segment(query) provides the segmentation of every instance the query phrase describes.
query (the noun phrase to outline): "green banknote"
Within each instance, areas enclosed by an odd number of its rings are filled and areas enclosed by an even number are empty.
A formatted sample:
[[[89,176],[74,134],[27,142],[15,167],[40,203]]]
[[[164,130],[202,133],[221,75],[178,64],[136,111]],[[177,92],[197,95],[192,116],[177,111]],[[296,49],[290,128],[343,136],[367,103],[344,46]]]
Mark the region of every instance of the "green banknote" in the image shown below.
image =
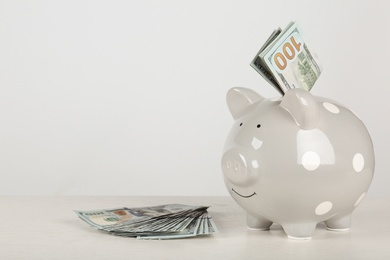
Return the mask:
[[[290,89],[295,88],[302,88],[310,91],[320,75],[322,70],[318,59],[314,52],[309,49],[307,45],[303,40],[301,30],[297,23],[291,22],[283,32],[279,29],[275,30],[251,62],[251,66],[260,74],[274,87],[283,94]]]
[[[83,220],[91,226],[102,231],[113,235],[129,237],[136,237],[139,239],[167,239],[191,237],[199,235],[206,235],[216,233],[217,229],[214,222],[207,212],[207,206],[195,206],[179,204],[168,204],[156,206],[148,207],[129,208],[125,207],[121,208],[107,209],[87,211],[83,211],[75,210],[76,214]]]

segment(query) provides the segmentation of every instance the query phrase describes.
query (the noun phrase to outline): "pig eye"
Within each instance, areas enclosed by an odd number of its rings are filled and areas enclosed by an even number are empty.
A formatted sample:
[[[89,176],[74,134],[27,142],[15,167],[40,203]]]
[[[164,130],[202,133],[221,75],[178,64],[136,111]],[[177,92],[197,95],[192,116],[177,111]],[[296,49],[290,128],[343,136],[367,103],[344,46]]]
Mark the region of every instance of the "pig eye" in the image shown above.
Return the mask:
[[[260,128],[261,126],[261,124],[259,124],[258,123],[257,128]]]
[[[239,126],[242,126],[244,124],[242,123],[241,122]]]

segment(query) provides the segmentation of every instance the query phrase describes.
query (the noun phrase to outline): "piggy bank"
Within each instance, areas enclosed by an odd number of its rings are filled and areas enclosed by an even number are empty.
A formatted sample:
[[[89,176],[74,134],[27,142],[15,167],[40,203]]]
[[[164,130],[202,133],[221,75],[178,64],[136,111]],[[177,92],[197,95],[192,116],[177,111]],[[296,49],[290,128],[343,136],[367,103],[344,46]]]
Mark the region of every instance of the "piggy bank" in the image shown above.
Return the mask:
[[[280,224],[290,239],[310,239],[318,223],[325,222],[327,229],[335,231],[347,231],[351,224],[351,214],[365,196],[373,177],[374,167],[374,154],[372,142],[368,132],[361,120],[350,110],[332,100],[315,96],[303,89],[291,89],[283,97],[271,99],[264,98],[253,90],[242,88],[231,88],[227,94],[228,107],[235,121],[225,143],[221,164],[226,186],[231,196],[246,212],[247,225],[251,229],[268,230],[273,223]]]

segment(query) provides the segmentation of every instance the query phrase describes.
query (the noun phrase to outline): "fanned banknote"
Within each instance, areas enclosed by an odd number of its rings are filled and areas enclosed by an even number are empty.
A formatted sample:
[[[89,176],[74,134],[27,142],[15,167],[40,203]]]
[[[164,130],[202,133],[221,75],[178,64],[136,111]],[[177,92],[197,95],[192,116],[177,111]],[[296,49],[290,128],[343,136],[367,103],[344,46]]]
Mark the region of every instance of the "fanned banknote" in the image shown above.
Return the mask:
[[[308,48],[306,43],[303,40],[301,30],[296,22],[291,22],[284,31],[279,28],[273,32],[266,42],[261,48],[252,61],[250,65],[272,85],[281,93],[283,94],[290,89],[295,88],[303,88],[310,91],[321,73],[322,69],[316,55]]]
[[[168,239],[189,237],[212,234],[217,232],[216,226],[212,218],[208,215],[206,206],[194,206],[179,204],[169,204],[150,207],[129,208],[125,207],[121,208],[108,209],[88,211],[75,211],[79,217],[91,226],[97,229],[117,236],[134,237],[138,239]]]

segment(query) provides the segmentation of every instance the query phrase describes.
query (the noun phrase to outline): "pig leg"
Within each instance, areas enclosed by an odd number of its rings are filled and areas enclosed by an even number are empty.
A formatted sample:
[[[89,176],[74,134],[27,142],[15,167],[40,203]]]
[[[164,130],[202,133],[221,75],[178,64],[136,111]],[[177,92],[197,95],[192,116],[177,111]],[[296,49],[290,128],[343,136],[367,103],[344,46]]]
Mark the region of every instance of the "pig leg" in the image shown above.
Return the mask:
[[[330,218],[329,220],[325,221],[325,223],[327,227],[328,230],[335,231],[346,231],[350,228],[351,224],[351,213],[344,215],[337,215]]]
[[[288,237],[292,239],[311,239],[311,237],[315,229],[317,224],[315,223],[292,223],[290,224],[286,224],[282,225],[283,228]]]
[[[254,216],[247,213],[247,218],[246,216],[247,224],[247,225],[249,229],[262,230],[269,230],[269,229],[273,222],[269,221],[269,220],[264,218],[260,216]]]

